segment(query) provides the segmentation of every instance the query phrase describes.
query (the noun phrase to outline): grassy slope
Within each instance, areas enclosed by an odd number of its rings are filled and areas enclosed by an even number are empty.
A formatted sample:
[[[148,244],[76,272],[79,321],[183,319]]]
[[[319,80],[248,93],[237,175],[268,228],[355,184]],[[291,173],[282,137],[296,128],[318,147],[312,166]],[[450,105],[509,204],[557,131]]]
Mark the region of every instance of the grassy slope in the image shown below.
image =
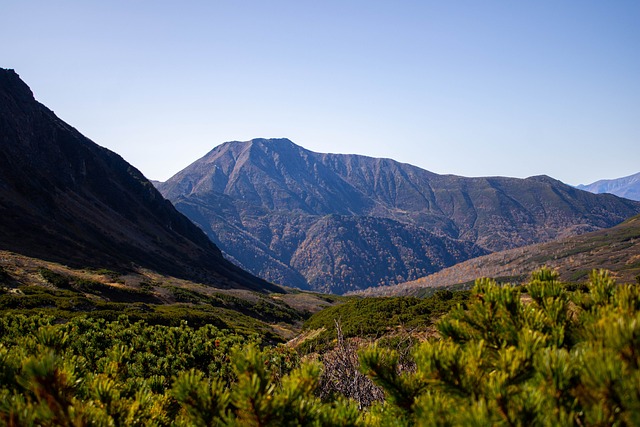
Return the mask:
[[[426,298],[404,297],[378,298],[369,298],[349,297],[341,303],[322,310],[314,314],[305,321],[302,334],[294,340],[289,343],[303,352],[321,352],[334,346],[337,335],[336,329],[338,325],[344,338],[369,339],[377,340],[386,338],[388,340],[399,335],[409,335],[419,337],[431,331],[434,321],[459,304],[463,304],[468,300],[469,292],[453,292],[446,290],[441,290]]]
[[[285,294],[264,294],[247,290],[224,290],[143,270],[130,274],[122,275],[111,270],[75,269],[59,264],[28,257],[5,251],[0,251],[0,313],[45,313],[64,319],[84,314],[97,318],[115,319],[124,313],[133,320],[143,319],[151,323],[174,325],[185,319],[190,325],[198,326],[207,323],[246,334],[257,333],[274,342],[287,340],[296,335],[302,326],[303,321],[313,313],[338,301],[338,297],[314,294],[290,289]]]
[[[618,283],[632,283],[640,273],[640,216],[635,216],[620,224],[611,228],[542,244],[533,245],[495,253],[470,260],[417,280],[394,286],[367,289],[360,294],[369,296],[398,295],[423,295],[426,289],[437,287],[463,288],[465,284],[472,284],[474,279],[480,277],[489,277],[500,278],[504,281],[521,282],[528,278],[530,272],[544,265],[559,271],[561,280],[568,282],[583,281],[591,270],[603,268],[610,270]]]

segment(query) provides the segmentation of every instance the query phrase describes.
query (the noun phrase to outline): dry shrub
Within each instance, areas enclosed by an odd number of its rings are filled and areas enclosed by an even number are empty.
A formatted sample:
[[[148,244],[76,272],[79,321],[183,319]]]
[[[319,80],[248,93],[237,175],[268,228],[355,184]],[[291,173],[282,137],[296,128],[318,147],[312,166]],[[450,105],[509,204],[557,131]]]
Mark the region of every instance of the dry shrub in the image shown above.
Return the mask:
[[[384,400],[384,392],[372,382],[369,378],[359,371],[358,351],[359,347],[355,340],[345,340],[339,321],[335,321],[337,333],[337,344],[334,349],[325,353],[321,358],[324,366],[320,380],[319,395],[324,400],[332,400],[341,395],[354,400],[358,402],[360,408],[367,407],[376,401]]]

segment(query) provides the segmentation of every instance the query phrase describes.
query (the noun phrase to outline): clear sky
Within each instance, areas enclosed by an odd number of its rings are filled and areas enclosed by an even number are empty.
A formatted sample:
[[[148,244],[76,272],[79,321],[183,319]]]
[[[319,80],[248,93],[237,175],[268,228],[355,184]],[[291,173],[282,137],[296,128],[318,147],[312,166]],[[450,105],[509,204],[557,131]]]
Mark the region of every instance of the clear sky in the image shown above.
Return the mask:
[[[165,180],[222,142],[260,137],[286,137],[312,151],[388,157],[436,172],[472,176],[500,175],[519,177],[546,174],[573,185],[640,172],[640,0],[434,1],[310,1],[258,1],[36,0],[0,0],[0,67],[15,69],[33,90],[38,100],[94,141],[120,154],[149,178]]]

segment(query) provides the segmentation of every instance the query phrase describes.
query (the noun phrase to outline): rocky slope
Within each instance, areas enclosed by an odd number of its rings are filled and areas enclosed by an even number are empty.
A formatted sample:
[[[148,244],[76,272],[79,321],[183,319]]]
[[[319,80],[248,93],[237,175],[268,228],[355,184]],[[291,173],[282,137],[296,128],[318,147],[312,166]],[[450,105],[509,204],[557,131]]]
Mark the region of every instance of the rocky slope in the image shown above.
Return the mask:
[[[424,295],[427,288],[435,288],[470,283],[480,277],[491,277],[515,283],[525,282],[533,270],[546,266],[557,270],[562,280],[568,282],[585,281],[592,269],[609,269],[618,283],[636,283],[640,277],[640,216],[635,216],[611,228],[548,242],[494,253],[469,260],[420,279],[392,286],[371,288],[358,292],[360,295],[373,296]]]
[[[219,146],[158,187],[164,196],[203,229],[232,260],[257,275],[284,284],[338,293],[375,285],[386,285],[414,279],[488,252],[516,247],[609,227],[640,212],[640,204],[610,195],[596,195],[581,191],[545,176],[520,179],[495,177],[473,178],[435,174],[408,164],[362,156],[313,153],[284,139],[258,139],[246,142],[230,142]]]
[[[600,180],[588,185],[578,185],[577,188],[594,193],[608,193],[633,200],[640,201],[640,173],[617,179],[610,179]]]
[[[78,267],[104,267],[122,270],[141,268],[222,287],[278,290],[275,286],[251,275],[224,259],[219,250],[195,225],[173,207],[140,172],[116,154],[95,144],[56,116],[52,111],[36,101],[30,89],[13,70],[0,69],[0,249]]]

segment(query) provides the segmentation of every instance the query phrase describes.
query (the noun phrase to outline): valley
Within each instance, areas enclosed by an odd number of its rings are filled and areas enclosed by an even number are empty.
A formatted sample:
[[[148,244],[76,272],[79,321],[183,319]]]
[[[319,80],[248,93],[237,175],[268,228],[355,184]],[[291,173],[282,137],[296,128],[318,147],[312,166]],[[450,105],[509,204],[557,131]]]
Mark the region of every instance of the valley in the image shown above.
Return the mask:
[[[224,143],[164,183],[152,182],[119,155],[94,143],[41,104],[13,70],[0,69],[0,425],[264,426],[497,425],[640,425],[640,339],[640,203],[610,194],[590,194],[543,175],[522,179],[499,177],[471,178],[438,174],[388,159],[311,152],[285,139]]]

